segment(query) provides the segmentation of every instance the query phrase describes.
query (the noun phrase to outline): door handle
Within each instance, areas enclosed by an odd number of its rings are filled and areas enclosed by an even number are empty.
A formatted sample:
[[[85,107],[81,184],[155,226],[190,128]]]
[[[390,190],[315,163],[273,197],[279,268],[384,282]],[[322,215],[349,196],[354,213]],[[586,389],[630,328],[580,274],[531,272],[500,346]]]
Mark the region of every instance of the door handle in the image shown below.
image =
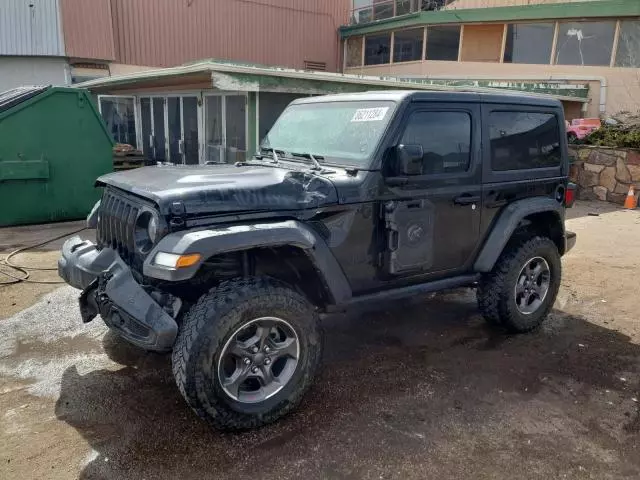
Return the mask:
[[[474,196],[466,194],[464,194],[454,199],[454,204],[459,205],[469,205],[477,203],[481,200],[481,196]]]

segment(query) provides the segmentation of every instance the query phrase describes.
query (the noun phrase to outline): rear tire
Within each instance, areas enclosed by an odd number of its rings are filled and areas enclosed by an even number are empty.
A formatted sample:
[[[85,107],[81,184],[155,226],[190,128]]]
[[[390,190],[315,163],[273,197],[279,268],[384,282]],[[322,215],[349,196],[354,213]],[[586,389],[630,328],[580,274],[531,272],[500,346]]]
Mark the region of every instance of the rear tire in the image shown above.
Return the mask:
[[[268,278],[250,278],[226,281],[201,297],[185,316],[172,355],[173,373],[180,391],[191,408],[215,427],[224,430],[240,430],[258,427],[275,421],[296,407],[311,384],[320,362],[321,354],[321,336],[314,307],[302,296],[284,284]]]
[[[551,239],[544,237],[535,237],[527,239],[519,238],[507,245],[497,262],[493,270],[482,278],[477,291],[479,310],[488,323],[495,326],[501,326],[514,333],[524,333],[538,328],[547,316],[554,303],[560,286],[561,276],[561,260],[556,245]]]

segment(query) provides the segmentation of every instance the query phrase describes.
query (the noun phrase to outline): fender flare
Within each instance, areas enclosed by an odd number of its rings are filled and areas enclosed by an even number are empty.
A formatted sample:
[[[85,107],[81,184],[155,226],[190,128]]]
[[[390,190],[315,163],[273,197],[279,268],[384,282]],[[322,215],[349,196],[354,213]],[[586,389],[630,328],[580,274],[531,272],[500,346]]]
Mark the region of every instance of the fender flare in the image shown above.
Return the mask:
[[[502,211],[494,225],[479,254],[474,265],[474,271],[479,272],[487,272],[491,271],[507,243],[510,239],[513,233],[522,219],[532,214],[539,213],[552,212],[557,215],[564,235],[564,206],[559,203],[555,200],[550,198],[530,198],[513,202]]]
[[[193,277],[206,259],[217,254],[241,251],[257,247],[293,246],[301,249],[308,255],[323,281],[333,303],[338,304],[348,301],[352,296],[351,287],[342,269],[324,240],[314,231],[302,223],[294,220],[277,222],[221,226],[216,228],[183,231],[172,233],[162,238],[146,258],[143,267],[144,276],[173,282],[186,281]],[[178,269],[170,269],[154,265],[153,260],[157,252],[173,253],[180,255],[197,253],[202,256],[201,261],[190,267]]]

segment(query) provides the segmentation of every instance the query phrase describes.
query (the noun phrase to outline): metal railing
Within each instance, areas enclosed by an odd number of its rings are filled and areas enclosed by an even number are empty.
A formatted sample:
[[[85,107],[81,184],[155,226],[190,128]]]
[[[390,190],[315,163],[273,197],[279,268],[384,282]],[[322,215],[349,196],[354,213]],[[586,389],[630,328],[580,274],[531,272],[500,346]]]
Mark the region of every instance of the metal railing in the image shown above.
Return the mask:
[[[403,15],[420,11],[437,10],[455,0],[370,0],[367,5],[358,7],[352,9],[351,20],[351,24],[358,24],[367,23]]]
[[[350,24],[354,25],[362,24],[422,11],[455,10],[516,6],[522,6],[548,4],[589,2],[595,0],[368,0],[366,5],[354,7],[351,12]]]

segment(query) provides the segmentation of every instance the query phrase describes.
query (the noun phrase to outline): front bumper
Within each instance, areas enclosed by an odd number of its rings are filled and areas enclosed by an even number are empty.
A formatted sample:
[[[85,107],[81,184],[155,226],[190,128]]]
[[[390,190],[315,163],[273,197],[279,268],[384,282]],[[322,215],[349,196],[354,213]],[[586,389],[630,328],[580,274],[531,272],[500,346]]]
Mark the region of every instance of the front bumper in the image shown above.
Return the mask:
[[[65,242],[62,248],[62,255],[58,262],[58,273],[68,284],[83,291],[80,297],[80,309],[84,322],[90,321],[99,313],[107,325],[133,344],[149,350],[158,351],[170,351],[177,337],[178,327],[176,321],[134,278],[130,269],[114,249],[106,248],[99,251],[93,243],[75,236]]]

